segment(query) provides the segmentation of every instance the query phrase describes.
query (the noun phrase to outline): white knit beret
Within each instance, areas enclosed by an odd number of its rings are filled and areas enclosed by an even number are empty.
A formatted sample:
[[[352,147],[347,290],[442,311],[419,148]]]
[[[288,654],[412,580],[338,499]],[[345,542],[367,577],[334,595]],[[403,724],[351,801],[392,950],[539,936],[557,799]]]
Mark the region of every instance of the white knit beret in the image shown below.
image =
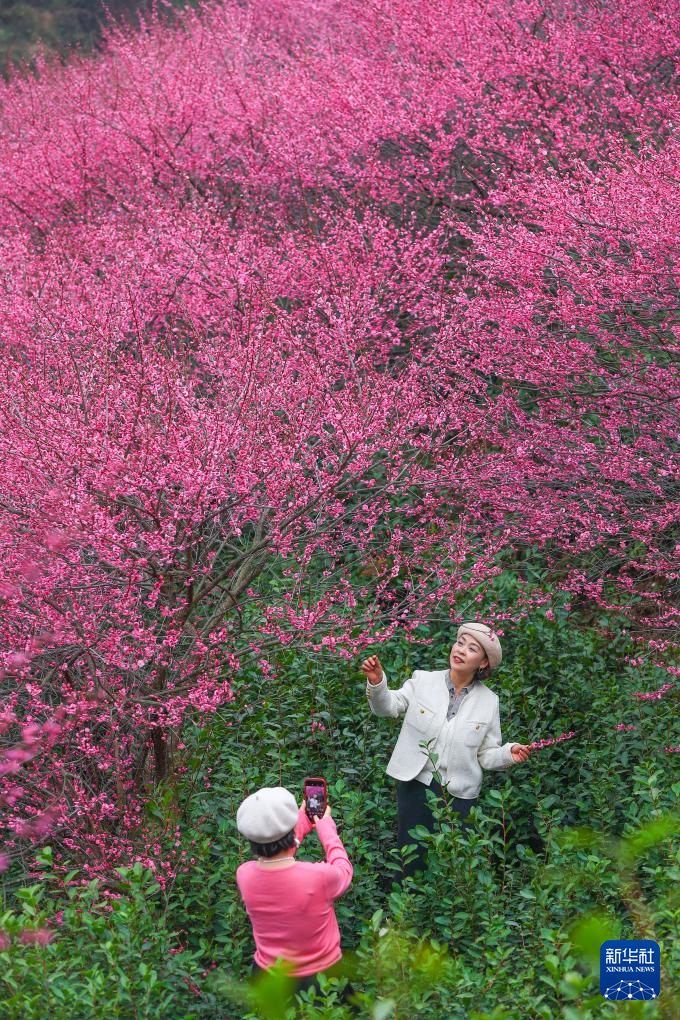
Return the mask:
[[[472,637],[481,645],[485,652],[491,669],[495,669],[501,664],[502,658],[502,651],[499,639],[495,632],[489,626],[476,622],[465,622],[458,629],[457,634],[458,638],[463,632]]]
[[[236,819],[237,828],[244,837],[256,843],[271,843],[288,834],[295,826],[298,816],[298,806],[292,793],[283,787],[264,787],[247,797],[238,808]]]

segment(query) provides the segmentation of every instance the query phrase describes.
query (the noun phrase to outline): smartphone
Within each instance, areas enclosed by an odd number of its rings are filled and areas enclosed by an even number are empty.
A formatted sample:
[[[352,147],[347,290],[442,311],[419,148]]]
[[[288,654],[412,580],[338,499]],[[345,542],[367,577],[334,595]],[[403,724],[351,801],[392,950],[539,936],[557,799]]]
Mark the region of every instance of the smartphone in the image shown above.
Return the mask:
[[[311,821],[324,815],[327,805],[327,785],[325,779],[320,777],[309,777],[304,779],[303,788],[303,793],[306,803],[306,812],[308,817]]]

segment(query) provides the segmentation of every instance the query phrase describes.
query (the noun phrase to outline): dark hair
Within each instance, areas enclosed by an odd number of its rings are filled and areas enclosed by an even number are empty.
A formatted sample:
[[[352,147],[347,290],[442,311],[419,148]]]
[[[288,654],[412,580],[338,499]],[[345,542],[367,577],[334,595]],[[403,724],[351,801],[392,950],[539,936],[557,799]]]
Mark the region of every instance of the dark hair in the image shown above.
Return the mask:
[[[249,841],[252,853],[257,856],[268,858],[273,857],[282,851],[290,849],[295,846],[295,831],[293,828],[290,832],[277,840],[267,843],[261,843]]]
[[[488,679],[491,674],[491,669],[489,665],[485,667],[479,667],[475,672],[473,679],[478,681],[483,682]]]

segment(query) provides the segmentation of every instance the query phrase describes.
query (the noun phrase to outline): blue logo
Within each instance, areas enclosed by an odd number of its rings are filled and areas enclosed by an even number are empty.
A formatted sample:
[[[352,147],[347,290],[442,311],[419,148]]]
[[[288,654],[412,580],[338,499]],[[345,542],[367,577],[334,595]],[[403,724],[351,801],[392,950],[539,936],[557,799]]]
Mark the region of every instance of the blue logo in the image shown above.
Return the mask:
[[[608,940],[601,945],[600,958],[600,993],[607,1000],[647,1000],[659,998],[660,990],[660,948],[657,942],[650,940]]]

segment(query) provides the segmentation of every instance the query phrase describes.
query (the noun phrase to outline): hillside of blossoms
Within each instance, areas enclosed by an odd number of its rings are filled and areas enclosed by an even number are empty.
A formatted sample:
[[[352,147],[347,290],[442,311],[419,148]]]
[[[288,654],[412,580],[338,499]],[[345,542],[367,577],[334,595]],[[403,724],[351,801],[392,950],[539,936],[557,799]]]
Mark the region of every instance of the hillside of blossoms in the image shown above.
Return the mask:
[[[0,380],[2,673],[0,680],[0,845],[2,868],[32,866],[33,854],[48,838],[63,871],[75,861],[86,879],[107,877],[115,867],[142,860],[169,882],[185,859],[155,847],[148,801],[182,772],[185,727],[231,711],[245,670],[266,678],[273,700],[288,682],[279,660],[286,649],[353,666],[372,642],[427,640],[428,628],[481,612],[507,630],[534,614],[605,614],[630,641],[628,661],[659,670],[659,686],[638,692],[654,705],[674,696],[678,673],[678,190],[677,7],[667,0],[506,0],[481,4],[474,0],[213,0],[165,21],[160,8],[137,30],[112,23],[100,53],[58,63],[43,54],[34,71],[0,82]],[[497,593],[505,570],[517,579],[512,605]],[[536,735],[538,747],[561,741],[557,730]],[[181,805],[171,815],[180,842]]]

